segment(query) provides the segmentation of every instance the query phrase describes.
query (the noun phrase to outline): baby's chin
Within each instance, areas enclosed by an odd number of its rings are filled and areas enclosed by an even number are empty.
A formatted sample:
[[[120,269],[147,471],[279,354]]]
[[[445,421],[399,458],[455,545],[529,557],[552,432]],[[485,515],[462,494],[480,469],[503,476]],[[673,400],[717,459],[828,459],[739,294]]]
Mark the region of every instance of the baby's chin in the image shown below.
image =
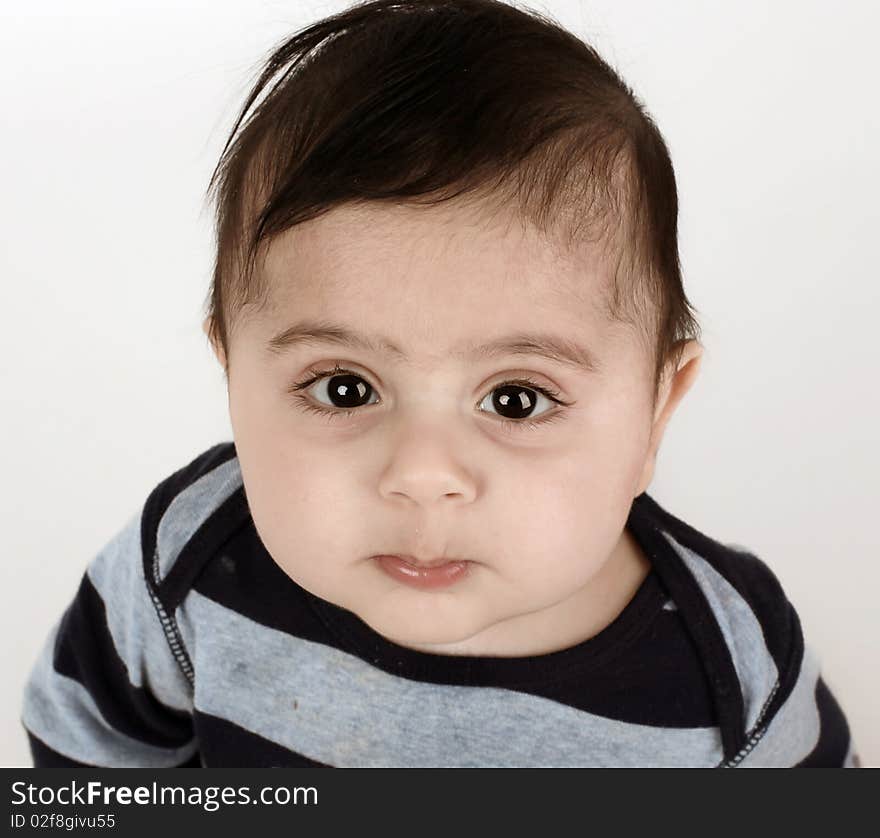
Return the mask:
[[[488,626],[487,621],[481,621],[466,612],[464,603],[459,601],[442,603],[451,607],[426,608],[422,613],[407,613],[400,611],[391,614],[381,609],[352,610],[371,628],[386,639],[398,645],[418,651],[439,654],[468,654],[455,648],[463,646]],[[440,602],[431,602],[432,605],[442,606]]]
[[[338,579],[306,578],[287,569],[288,575],[312,594],[354,614],[375,632],[395,644],[416,650],[441,654],[468,654],[455,649],[457,645],[465,645],[473,638],[494,624],[498,619],[488,611],[485,601],[472,590],[456,587],[447,590],[420,591],[396,584],[389,588],[385,579],[379,589],[370,584],[374,577],[370,576],[364,585],[346,584],[343,590]]]

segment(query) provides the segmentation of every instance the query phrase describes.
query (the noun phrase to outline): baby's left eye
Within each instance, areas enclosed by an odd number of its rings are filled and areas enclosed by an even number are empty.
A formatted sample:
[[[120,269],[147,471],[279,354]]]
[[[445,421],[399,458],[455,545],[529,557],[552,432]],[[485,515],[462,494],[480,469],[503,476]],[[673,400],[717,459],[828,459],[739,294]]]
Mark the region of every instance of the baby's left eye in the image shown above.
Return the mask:
[[[527,385],[514,382],[510,382],[495,387],[481,403],[480,410],[491,412],[481,405],[490,399],[493,408],[503,419],[514,420],[524,420],[532,417],[536,403],[542,399],[550,405],[557,402],[550,394],[535,385]]]

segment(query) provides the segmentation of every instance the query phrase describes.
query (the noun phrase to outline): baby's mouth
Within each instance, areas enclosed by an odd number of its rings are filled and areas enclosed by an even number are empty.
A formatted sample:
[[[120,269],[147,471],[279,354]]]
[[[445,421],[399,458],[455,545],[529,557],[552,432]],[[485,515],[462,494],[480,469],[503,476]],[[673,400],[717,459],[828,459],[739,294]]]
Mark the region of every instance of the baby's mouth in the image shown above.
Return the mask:
[[[381,554],[388,557],[396,558],[418,569],[423,569],[439,567],[452,562],[463,562],[468,560],[452,557],[428,558],[415,557],[404,554]]]
[[[428,564],[409,556],[389,555],[380,555],[372,557],[382,570],[389,576],[399,582],[421,589],[432,589],[446,587],[453,584],[466,575],[472,563],[468,560],[444,558],[429,560]]]

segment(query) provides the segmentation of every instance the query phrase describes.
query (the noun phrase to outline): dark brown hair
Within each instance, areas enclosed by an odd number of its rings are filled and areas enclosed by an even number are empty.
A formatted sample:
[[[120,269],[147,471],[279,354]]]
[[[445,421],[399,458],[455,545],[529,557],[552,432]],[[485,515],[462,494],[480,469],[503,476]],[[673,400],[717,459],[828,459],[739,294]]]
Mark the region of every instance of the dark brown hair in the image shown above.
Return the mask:
[[[273,236],[346,202],[379,201],[428,206],[456,198],[487,207],[512,204],[519,215],[561,247],[574,248],[585,242],[600,243],[611,267],[608,294],[602,303],[609,317],[632,325],[653,357],[655,403],[666,363],[678,365],[685,340],[699,337],[700,329],[683,289],[677,245],[677,193],[673,167],[662,135],[634,93],[595,50],[551,19],[535,11],[494,0],[373,0],[359,3],[295,33],[272,52],[236,120],[207,189],[216,202],[216,255],[208,308],[210,340],[229,357],[230,339],[242,311],[267,304],[270,290],[254,263]],[[244,122],[256,99],[279,73],[279,78]]]

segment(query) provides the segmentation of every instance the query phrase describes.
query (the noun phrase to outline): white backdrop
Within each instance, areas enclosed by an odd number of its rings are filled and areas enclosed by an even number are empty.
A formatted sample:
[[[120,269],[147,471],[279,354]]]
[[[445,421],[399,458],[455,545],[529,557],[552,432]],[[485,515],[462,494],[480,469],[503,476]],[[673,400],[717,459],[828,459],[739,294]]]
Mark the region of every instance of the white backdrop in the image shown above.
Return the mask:
[[[650,492],[664,507],[714,538],[747,545],[771,566],[799,611],[806,637],[822,657],[823,674],[846,712],[864,764],[880,766],[880,720],[877,715],[880,561],[875,513],[880,468],[877,317],[880,306],[876,261],[880,184],[875,3],[666,1],[528,2],[598,47],[646,103],[668,142],[678,178],[682,259],[686,289],[701,318],[705,354],[699,378],[669,425]],[[300,27],[347,5],[341,2],[243,0],[6,2],[0,14],[0,79],[2,83],[0,166],[0,274],[2,285],[0,424],[3,442],[2,521],[6,547],[1,572],[4,686],[0,687],[0,764],[31,765],[19,714],[24,681],[50,627],[72,598],[86,565],[161,480],[215,442],[232,439],[223,378],[201,331],[202,305],[211,271],[212,221],[203,193],[237,111],[270,47]]]

